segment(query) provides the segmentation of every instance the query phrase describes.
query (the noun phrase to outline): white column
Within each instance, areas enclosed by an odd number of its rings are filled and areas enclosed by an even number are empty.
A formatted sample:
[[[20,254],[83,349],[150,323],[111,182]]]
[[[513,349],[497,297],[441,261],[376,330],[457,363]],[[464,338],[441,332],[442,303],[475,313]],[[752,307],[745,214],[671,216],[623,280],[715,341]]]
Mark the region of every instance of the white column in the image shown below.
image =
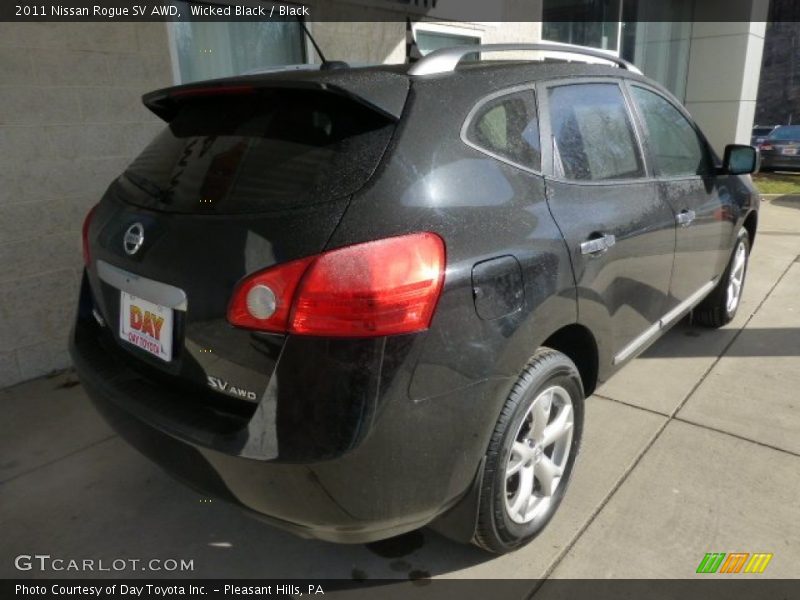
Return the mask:
[[[768,3],[755,0],[736,0],[750,3],[751,22],[695,22],[692,31],[685,104],[709,139],[714,148],[721,154],[726,144],[733,143],[749,144],[755,110],[766,26]],[[704,4],[716,4],[724,0],[703,0]]]

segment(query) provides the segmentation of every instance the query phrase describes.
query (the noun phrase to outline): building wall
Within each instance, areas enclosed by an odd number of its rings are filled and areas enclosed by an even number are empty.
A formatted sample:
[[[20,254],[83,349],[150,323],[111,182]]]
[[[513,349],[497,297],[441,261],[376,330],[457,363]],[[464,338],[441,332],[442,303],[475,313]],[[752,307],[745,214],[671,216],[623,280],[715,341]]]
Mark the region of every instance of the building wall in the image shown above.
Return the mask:
[[[675,95],[681,102],[685,101],[687,77],[691,44],[692,23],[687,21],[667,22],[645,22],[625,24],[632,30],[632,54],[625,57],[641,69],[644,74],[660,83]]]
[[[80,231],[83,217],[113,179],[154,134],[159,125],[139,100],[143,92],[172,83],[165,24],[154,23],[136,24],[119,23],[1,23],[0,36],[0,388],[68,366],[66,340],[72,319],[81,270]]]
[[[692,28],[685,104],[705,133],[716,150],[721,154],[726,144],[733,143],[749,144],[755,111],[766,28],[767,4],[756,0],[735,0],[740,3],[749,3],[752,22],[695,22]],[[709,9],[712,4],[723,0],[710,0],[702,5]]]

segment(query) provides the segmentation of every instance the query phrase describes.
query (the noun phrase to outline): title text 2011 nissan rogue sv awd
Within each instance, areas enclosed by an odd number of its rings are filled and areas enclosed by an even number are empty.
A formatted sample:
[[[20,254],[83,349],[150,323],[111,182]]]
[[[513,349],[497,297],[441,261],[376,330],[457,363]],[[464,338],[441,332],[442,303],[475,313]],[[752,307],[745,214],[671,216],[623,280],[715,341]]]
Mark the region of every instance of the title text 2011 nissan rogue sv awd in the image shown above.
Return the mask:
[[[458,63],[476,47],[441,50],[412,65],[268,73],[179,86],[146,94],[144,103],[168,124],[88,213],[83,230],[85,269],[70,350],[78,372],[97,408],[128,441],[180,479],[301,535],[341,542],[369,542],[430,524],[455,539],[501,553],[521,546],[544,528],[564,496],[580,445],[586,396],[690,311],[696,324],[721,327],[737,313],[760,202],[749,178],[758,158],[750,146],[729,146],[721,163],[686,111],[670,94],[626,65],[525,61]]]

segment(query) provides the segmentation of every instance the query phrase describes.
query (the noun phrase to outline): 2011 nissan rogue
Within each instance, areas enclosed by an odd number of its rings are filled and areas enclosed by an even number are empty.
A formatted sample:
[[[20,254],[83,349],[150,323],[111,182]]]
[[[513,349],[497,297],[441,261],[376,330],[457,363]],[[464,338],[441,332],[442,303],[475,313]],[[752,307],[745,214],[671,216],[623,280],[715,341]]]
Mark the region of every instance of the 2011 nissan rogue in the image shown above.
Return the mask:
[[[131,443],[174,475],[209,494],[237,503],[270,523],[305,536],[340,542],[371,542],[430,524],[455,539],[504,553],[525,544],[548,523],[564,496],[580,446],[586,396],[687,313],[700,325],[718,327],[730,321],[739,307],[749,253],[756,233],[759,197],[747,175],[758,166],[753,147],[730,145],[720,162],[692,119],[672,95],[619,59],[616,66],[559,61],[460,61],[467,53],[553,48],[543,45],[456,48],[437,51],[413,65],[285,71],[175,86],[145,95],[144,102],[167,126],[112,185],[86,218],[83,233],[85,268],[70,352],[85,388],[103,415]]]

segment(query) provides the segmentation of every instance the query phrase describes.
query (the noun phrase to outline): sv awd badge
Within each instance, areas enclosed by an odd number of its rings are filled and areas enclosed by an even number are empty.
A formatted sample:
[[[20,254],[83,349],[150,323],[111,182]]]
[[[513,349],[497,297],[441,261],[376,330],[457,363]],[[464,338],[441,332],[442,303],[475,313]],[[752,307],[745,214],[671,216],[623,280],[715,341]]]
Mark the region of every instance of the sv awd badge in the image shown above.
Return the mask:
[[[250,400],[256,400],[256,393],[245,389],[229,385],[229,383],[223,379],[212,376],[207,376],[208,385],[213,389],[229,395]]]

